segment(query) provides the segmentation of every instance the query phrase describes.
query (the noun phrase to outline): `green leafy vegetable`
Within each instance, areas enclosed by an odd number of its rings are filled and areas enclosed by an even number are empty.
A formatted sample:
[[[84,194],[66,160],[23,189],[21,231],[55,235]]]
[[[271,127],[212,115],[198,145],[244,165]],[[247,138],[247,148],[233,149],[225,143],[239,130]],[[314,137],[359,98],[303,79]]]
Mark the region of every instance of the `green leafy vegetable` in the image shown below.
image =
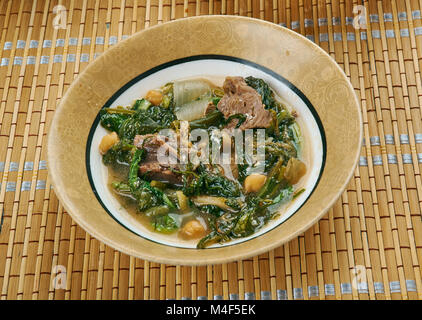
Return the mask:
[[[215,126],[219,126],[219,125],[224,118],[223,114],[219,111],[218,110],[214,110],[206,115],[205,117],[195,120],[189,122],[190,129],[192,130],[197,129],[207,129],[210,127]]]
[[[251,166],[247,163],[243,163],[241,164],[237,164],[238,170],[238,179],[240,183],[243,183],[246,178],[248,174],[248,168]]]
[[[246,119],[247,118],[245,114],[238,113],[230,116],[226,119],[225,118],[223,126],[224,125],[228,124],[234,119],[238,119],[238,121],[236,125],[236,128],[239,128]]]
[[[104,154],[103,159],[103,163],[106,165],[118,166],[119,165],[128,165],[131,163],[133,155],[136,149],[134,145],[130,143],[126,140],[121,140],[113,146]]]
[[[261,95],[262,101],[266,108],[276,108],[277,106],[277,101],[275,100],[274,93],[269,86],[264,80],[250,76],[246,78],[245,77],[245,82],[251,87],[253,88]]]
[[[209,214],[214,216],[218,217],[222,216],[225,212],[224,210],[217,206],[213,205],[201,205],[203,206],[198,206],[198,209],[203,213]]]
[[[112,183],[112,185],[113,189],[119,194],[127,196],[130,196],[131,194],[131,189],[129,185],[125,182],[118,182],[116,181]]]
[[[181,224],[180,219],[178,219],[177,215],[173,214],[166,214],[164,215],[159,215],[154,217],[152,221],[152,225],[155,231],[163,233],[171,233],[178,229],[179,228]]]
[[[211,100],[214,105],[217,106],[219,102],[221,99],[221,97],[213,97]]]
[[[200,174],[186,174],[183,178],[184,182],[183,187],[183,193],[188,196],[197,196],[202,194],[206,194],[211,196],[228,197],[236,197],[240,196],[240,190],[239,185],[232,181],[221,175],[214,174],[203,170]]]
[[[153,207],[145,211],[144,212],[145,215],[149,217],[157,216],[162,215],[164,215],[168,213],[169,212],[169,208],[167,206],[163,205],[164,206],[159,206]]]
[[[254,233],[272,218],[273,213],[267,209],[272,202],[264,201],[258,197],[247,197],[245,202],[240,211],[231,212],[227,212],[217,218],[209,219],[209,224],[211,227],[211,232],[199,241],[196,248],[204,248],[212,243],[229,241],[230,239],[244,237],[248,236]]]
[[[107,112],[107,109],[102,109],[100,112],[100,122],[102,126],[108,130],[118,132],[123,122],[130,117],[130,114],[124,113],[111,113]]]
[[[148,109],[152,104],[151,102],[145,99],[140,99],[142,100],[136,100],[132,107],[132,111],[133,110],[137,111],[140,110],[144,111]]]
[[[124,120],[121,125],[118,132],[120,139],[134,140],[135,135],[139,135],[150,134],[155,133],[162,129],[169,127],[171,123],[175,120],[175,116],[171,109],[162,108],[158,106],[149,106],[146,110],[142,109],[138,109],[132,116]]]
[[[257,196],[264,199],[270,197],[268,196],[272,193],[279,183],[281,183],[284,178],[283,173],[284,168],[283,165],[283,159],[279,159],[279,160],[276,164],[271,170],[267,177],[266,181],[264,185],[258,193]]]

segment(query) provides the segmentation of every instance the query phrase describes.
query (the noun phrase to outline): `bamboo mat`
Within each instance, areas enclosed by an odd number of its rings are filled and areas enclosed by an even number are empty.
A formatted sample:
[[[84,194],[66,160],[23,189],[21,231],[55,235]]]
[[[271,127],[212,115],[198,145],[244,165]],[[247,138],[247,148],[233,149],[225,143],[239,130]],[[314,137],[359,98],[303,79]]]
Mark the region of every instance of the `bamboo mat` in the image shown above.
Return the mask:
[[[2,214],[0,240],[0,299],[421,299],[422,224],[421,220],[422,198],[422,80],[422,0],[365,1],[327,0],[82,0],[0,0],[0,210]],[[201,267],[185,267],[158,264],[134,258],[118,252],[91,237],[75,224],[58,201],[47,177],[46,148],[46,135],[56,107],[71,83],[86,66],[109,47],[135,32],[171,20],[203,14],[234,14],[264,19],[287,27],[306,36],[327,51],[346,72],[360,100],[364,123],[364,142],[358,167],[347,189],[331,210],[313,227],[290,242],[274,250],[250,259],[227,264]],[[354,28],[354,23],[360,22],[360,29]]]

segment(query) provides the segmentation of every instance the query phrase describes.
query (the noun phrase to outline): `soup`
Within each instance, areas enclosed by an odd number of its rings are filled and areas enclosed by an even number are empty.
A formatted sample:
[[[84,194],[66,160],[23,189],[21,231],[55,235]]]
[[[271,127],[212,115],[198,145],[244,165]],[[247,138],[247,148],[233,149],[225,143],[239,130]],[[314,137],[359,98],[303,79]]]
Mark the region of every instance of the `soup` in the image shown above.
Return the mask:
[[[102,138],[99,147],[103,162],[108,167],[108,185],[122,206],[151,231],[185,241],[195,241],[197,248],[205,248],[214,243],[222,243],[252,235],[277,216],[280,206],[287,205],[305,190],[299,184],[306,171],[306,167],[302,152],[303,141],[296,112],[287,107],[264,80],[252,77],[227,76],[223,81],[212,78],[200,78],[171,81],[161,87],[149,91],[130,106],[121,106],[101,109],[101,125],[110,132]]]

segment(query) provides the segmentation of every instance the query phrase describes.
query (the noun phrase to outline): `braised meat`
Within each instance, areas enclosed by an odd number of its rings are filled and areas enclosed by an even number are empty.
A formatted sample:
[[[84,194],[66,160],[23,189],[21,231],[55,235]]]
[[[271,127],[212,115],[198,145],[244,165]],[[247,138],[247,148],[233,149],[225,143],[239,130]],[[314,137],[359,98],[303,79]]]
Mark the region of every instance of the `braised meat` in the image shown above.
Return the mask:
[[[147,134],[145,135],[136,135],[134,139],[134,145],[139,148],[143,148],[147,154],[145,158],[141,163],[139,167],[139,174],[148,176],[151,179],[178,185],[182,184],[182,176],[172,171],[171,169],[176,169],[177,165],[167,164],[160,163],[157,158],[158,149],[166,143],[163,139],[158,138],[157,134]]]
[[[218,103],[217,107],[223,114],[226,119],[233,115],[240,114],[244,114],[246,117],[245,121],[238,127],[242,130],[253,128],[266,128],[270,127],[272,120],[272,116],[270,112],[264,108],[261,97],[256,90],[249,86],[242,77],[226,77],[223,87],[225,93],[223,97]],[[234,128],[240,119],[234,119],[228,124],[227,128]]]

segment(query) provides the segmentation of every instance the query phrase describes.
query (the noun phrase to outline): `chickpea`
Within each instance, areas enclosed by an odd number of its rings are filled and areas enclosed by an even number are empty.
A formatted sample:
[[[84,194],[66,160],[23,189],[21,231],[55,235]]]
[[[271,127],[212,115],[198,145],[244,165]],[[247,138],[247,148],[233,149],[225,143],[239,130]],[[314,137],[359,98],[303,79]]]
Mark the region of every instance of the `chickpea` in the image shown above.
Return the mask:
[[[261,174],[252,174],[245,178],[244,185],[245,190],[247,193],[252,192],[258,192],[265,183],[266,181],[266,176]]]
[[[194,239],[199,238],[205,235],[205,230],[204,226],[197,220],[195,219],[189,221],[184,225],[180,231],[180,233],[181,237],[187,240],[190,239]]]
[[[99,148],[101,153],[104,154],[114,145],[119,142],[119,138],[116,132],[112,132],[112,133],[105,135],[102,139],[100,143]]]
[[[148,91],[145,97],[145,99],[146,99],[152,103],[152,104],[156,106],[160,104],[161,103],[163,99],[163,95],[160,91],[156,90],[152,90]]]

